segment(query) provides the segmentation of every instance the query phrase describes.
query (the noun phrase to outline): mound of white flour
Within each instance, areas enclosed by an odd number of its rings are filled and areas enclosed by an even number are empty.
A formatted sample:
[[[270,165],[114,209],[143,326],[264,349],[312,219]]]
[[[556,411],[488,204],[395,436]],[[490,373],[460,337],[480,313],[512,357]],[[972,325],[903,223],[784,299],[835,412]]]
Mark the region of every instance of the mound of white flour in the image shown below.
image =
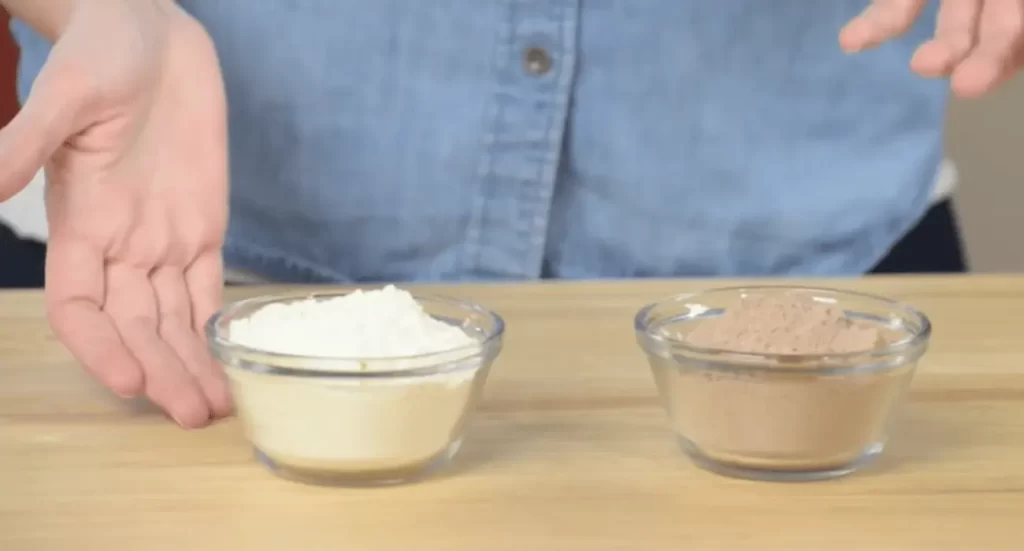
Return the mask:
[[[390,285],[381,289],[355,291],[347,295],[329,298],[313,298],[287,303],[270,304],[243,318],[232,321],[229,330],[231,342],[251,348],[272,353],[328,358],[390,358],[435,353],[474,345],[478,342],[462,329],[431,317],[409,292]]]

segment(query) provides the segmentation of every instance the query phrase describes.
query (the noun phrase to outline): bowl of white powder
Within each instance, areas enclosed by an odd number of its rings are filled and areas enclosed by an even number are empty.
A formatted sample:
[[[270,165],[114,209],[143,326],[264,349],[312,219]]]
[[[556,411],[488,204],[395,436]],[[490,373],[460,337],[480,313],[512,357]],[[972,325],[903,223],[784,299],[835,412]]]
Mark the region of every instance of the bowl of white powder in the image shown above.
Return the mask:
[[[286,478],[320,484],[347,485],[396,484],[421,478],[448,464],[461,445],[465,424],[480,396],[490,368],[502,346],[504,323],[498,314],[473,303],[438,296],[416,295],[390,285],[381,289],[252,298],[229,305],[207,323],[208,341],[214,356],[222,363],[230,380],[238,414],[258,459],[274,472]]]
[[[667,298],[641,309],[635,320],[636,339],[646,354],[670,422],[684,451],[696,464],[717,473],[746,478],[782,481],[822,480],[847,475],[863,467],[882,453],[893,414],[905,395],[919,361],[928,348],[932,328],[928,318],[908,305],[883,297],[844,290],[782,286],[720,288]]]

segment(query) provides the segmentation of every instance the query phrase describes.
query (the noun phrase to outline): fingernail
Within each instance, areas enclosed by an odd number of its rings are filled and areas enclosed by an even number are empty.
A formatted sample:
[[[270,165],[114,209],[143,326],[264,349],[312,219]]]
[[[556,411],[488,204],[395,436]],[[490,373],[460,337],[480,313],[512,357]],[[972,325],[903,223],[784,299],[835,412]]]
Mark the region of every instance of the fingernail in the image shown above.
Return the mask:
[[[209,423],[209,418],[201,419],[193,419],[186,415],[179,414],[172,417],[175,422],[182,428],[190,431],[203,428]]]

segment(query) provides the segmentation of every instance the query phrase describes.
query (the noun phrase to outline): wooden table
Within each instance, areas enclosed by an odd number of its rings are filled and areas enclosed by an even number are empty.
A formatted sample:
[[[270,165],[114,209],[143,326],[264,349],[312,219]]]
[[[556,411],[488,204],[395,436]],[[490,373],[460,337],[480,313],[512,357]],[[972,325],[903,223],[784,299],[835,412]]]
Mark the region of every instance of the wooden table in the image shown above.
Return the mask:
[[[143,404],[120,402],[82,375],[46,328],[37,293],[0,294],[0,549],[7,551],[68,550],[345,550],[544,551],[768,549],[777,550],[1024,550],[1024,354],[1018,341],[1024,333],[1024,277],[971,277],[963,278],[891,278],[837,283],[904,299],[928,313],[935,324],[933,347],[924,361],[887,454],[869,471],[834,482],[795,484],[756,483],[719,477],[691,467],[678,452],[656,400],[652,379],[632,336],[631,319],[638,306],[663,295],[699,288],[702,282],[593,283],[444,288],[445,293],[472,297],[504,314],[509,325],[505,351],[492,375],[486,399],[455,468],[445,476],[407,487],[355,490],[312,487],[279,480],[254,463],[237,423],[229,421],[202,431],[181,431]],[[245,289],[238,294],[254,294],[268,289]]]

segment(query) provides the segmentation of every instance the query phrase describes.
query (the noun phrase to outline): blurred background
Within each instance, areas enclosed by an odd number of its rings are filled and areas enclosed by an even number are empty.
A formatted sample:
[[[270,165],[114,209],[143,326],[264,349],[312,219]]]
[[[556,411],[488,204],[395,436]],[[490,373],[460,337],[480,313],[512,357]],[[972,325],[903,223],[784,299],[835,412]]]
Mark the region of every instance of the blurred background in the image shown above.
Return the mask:
[[[1024,162],[1024,81],[1017,79],[990,97],[969,102],[954,101],[949,109],[948,151],[959,172],[959,182],[956,196],[972,270],[976,272],[1024,272],[1024,218],[1020,215],[1024,207],[1024,176],[1021,169]],[[41,198],[42,182],[38,179],[32,186],[16,198],[0,205],[0,219],[12,222],[29,236],[43,235],[45,224]],[[0,12],[0,123],[5,124],[17,109],[15,82],[17,51],[7,32],[7,15]]]

